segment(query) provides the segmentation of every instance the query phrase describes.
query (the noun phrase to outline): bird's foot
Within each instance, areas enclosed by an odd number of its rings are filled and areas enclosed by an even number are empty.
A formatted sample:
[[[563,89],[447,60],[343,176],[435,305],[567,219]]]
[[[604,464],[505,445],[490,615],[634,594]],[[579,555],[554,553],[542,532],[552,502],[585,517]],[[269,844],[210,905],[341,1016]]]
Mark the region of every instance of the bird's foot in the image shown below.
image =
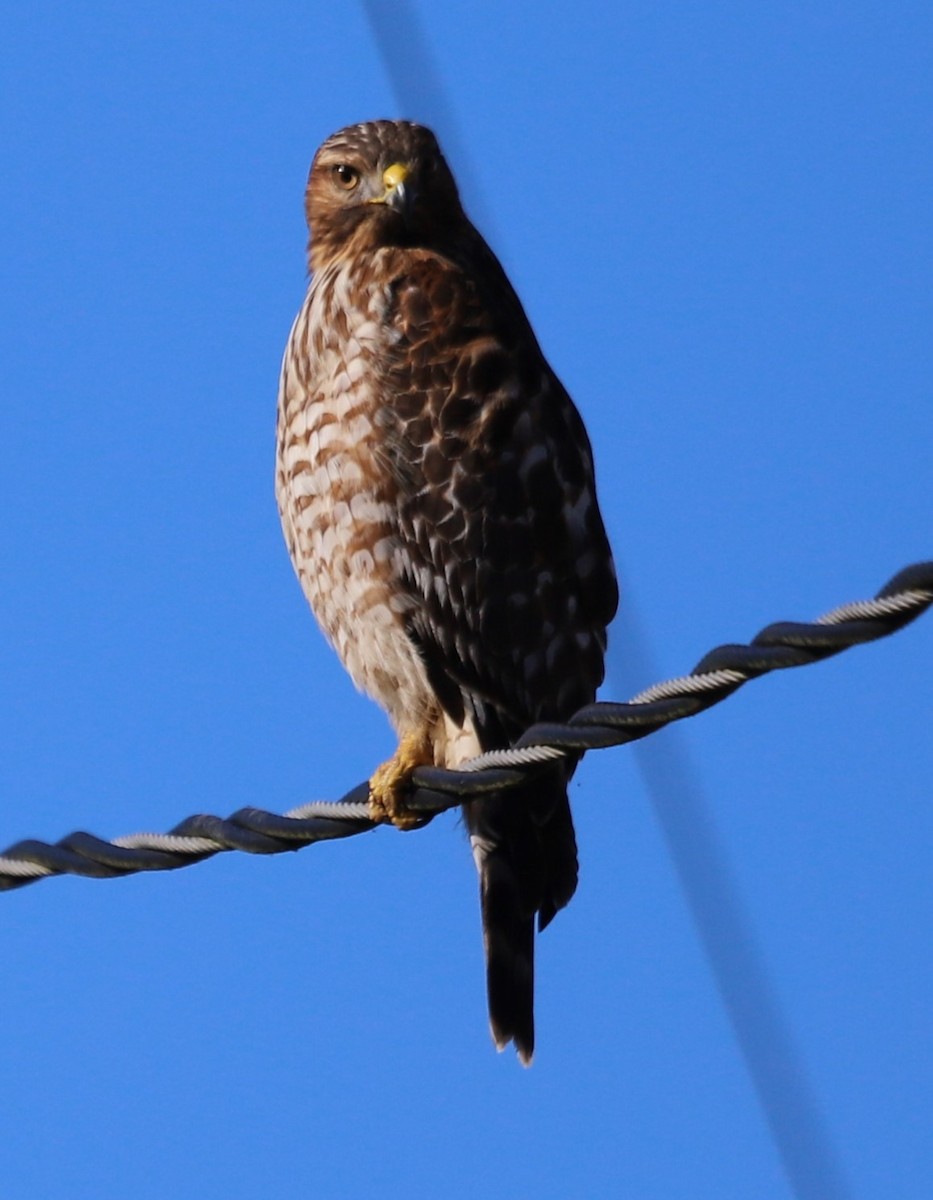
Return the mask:
[[[418,766],[434,764],[432,747],[422,731],[404,735],[393,757],[379,767],[369,781],[369,816],[375,823],[391,823],[401,830],[410,830],[422,827],[431,819],[431,814],[420,814],[406,810],[405,793],[410,789],[412,773]]]

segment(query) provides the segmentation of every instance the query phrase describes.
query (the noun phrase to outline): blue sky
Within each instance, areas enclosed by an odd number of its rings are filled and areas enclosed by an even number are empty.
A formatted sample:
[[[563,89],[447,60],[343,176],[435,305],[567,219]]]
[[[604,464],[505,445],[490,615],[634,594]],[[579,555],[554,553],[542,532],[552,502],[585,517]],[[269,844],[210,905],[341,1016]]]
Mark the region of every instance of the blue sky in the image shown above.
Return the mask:
[[[403,115],[436,122],[473,211],[518,287],[545,350],[587,419],[630,617],[612,643],[608,697],[690,669],[709,647],[873,593],[897,568],[932,554],[931,156],[933,17],[921,3],[608,4],[416,4],[444,92],[431,96],[402,39],[388,49],[395,91],[361,5],[88,3],[12,3],[3,17],[0,342],[0,845],[82,829],[106,836],[169,827],[191,812],[289,806],[342,794],[392,751],[384,716],[353,689],[307,612],[283,547],[272,497],[272,436],[278,361],[305,284],[302,185],[316,144],[348,121]],[[700,814],[685,844],[714,845],[787,1031],[844,1196],[925,1198],[933,1181],[932,617],[890,639],[819,666],[756,682],[717,709],[653,740],[645,758],[623,749],[589,756],[573,784],[583,876],[576,900],[539,942],[537,1062],[529,1073],[487,1040],[475,879],[461,829],[452,815],[411,836],[387,831],[269,859],[230,854],[178,873],[106,882],[55,879],[0,898],[3,1199],[96,1197],[621,1196],[636,1200],[782,1198],[793,1194],[643,778],[661,779],[669,811]]]

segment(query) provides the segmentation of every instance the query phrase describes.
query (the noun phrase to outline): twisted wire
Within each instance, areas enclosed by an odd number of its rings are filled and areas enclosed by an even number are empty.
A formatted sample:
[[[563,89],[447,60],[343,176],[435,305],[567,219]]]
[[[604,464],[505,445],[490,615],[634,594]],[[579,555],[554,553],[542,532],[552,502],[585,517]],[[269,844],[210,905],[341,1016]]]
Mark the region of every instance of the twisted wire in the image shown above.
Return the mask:
[[[520,785],[531,771],[544,769],[557,759],[642,739],[673,721],[689,718],[730,696],[745,683],[770,672],[820,661],[855,646],[887,636],[913,621],[933,603],[933,561],[916,563],[897,573],[872,599],[840,605],[811,623],[784,622],[768,625],[747,644],[724,644],[707,653],[689,674],[653,685],[624,703],[604,701],[587,705],[563,723],[538,723],[528,729],[510,749],[491,751],[466,762],[457,771],[422,766],[414,772],[407,807],[427,817],[494,791],[503,792]],[[364,833],[376,826],[368,814],[368,784],[363,781],[337,801],[310,802],[280,815],[247,806],[224,819],[210,814],[191,815],[166,834],[138,833],[107,841],[79,831],[51,844],[33,839],[17,842],[0,855],[0,891],[11,890],[53,875],[72,874],[90,878],[111,878],[141,871],[177,869],[231,849],[265,855],[297,850],[312,843]]]

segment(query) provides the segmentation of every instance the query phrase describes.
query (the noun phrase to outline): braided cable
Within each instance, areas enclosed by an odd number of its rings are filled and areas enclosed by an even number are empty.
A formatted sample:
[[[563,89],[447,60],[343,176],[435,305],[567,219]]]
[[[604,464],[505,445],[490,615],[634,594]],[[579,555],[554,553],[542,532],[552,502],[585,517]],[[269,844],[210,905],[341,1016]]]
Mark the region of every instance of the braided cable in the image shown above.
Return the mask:
[[[653,685],[625,703],[604,701],[587,705],[563,723],[538,723],[527,730],[510,749],[492,751],[471,759],[455,771],[422,766],[414,772],[407,807],[428,817],[493,791],[499,793],[517,787],[533,772],[565,756],[622,744],[646,737],[673,721],[691,717],[732,695],[744,683],[770,672],[820,661],[855,646],[887,636],[913,621],[933,603],[933,563],[917,563],[897,573],[872,599],[840,605],[811,623],[783,622],[767,626],[748,644],[724,644],[707,653],[690,674]],[[368,813],[368,783],[362,782],[337,801],[308,802],[281,815],[246,806],[225,819],[207,814],[191,815],[166,834],[140,832],[107,841],[79,831],[51,844],[33,839],[17,842],[0,855],[0,891],[11,890],[53,875],[72,874],[90,878],[109,878],[145,871],[177,869],[231,849],[265,855],[297,850],[313,843],[363,833],[375,827]]]

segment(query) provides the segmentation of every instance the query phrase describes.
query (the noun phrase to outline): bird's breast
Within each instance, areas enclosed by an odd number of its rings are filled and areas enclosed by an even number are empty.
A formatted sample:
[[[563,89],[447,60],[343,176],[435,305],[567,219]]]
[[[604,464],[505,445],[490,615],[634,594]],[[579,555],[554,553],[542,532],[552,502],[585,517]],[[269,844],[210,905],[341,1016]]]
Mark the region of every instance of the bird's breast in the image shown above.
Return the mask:
[[[396,726],[404,725],[431,700],[423,665],[405,631],[405,618],[413,603],[397,580],[398,512],[396,489],[388,464],[378,415],[390,398],[384,395],[379,365],[391,348],[392,333],[385,323],[386,289],[362,284],[340,271],[327,273],[314,282],[294,324],[283,363],[279,399],[276,490],[285,537],[300,583],[322,628],[357,685],[385,707]]]

